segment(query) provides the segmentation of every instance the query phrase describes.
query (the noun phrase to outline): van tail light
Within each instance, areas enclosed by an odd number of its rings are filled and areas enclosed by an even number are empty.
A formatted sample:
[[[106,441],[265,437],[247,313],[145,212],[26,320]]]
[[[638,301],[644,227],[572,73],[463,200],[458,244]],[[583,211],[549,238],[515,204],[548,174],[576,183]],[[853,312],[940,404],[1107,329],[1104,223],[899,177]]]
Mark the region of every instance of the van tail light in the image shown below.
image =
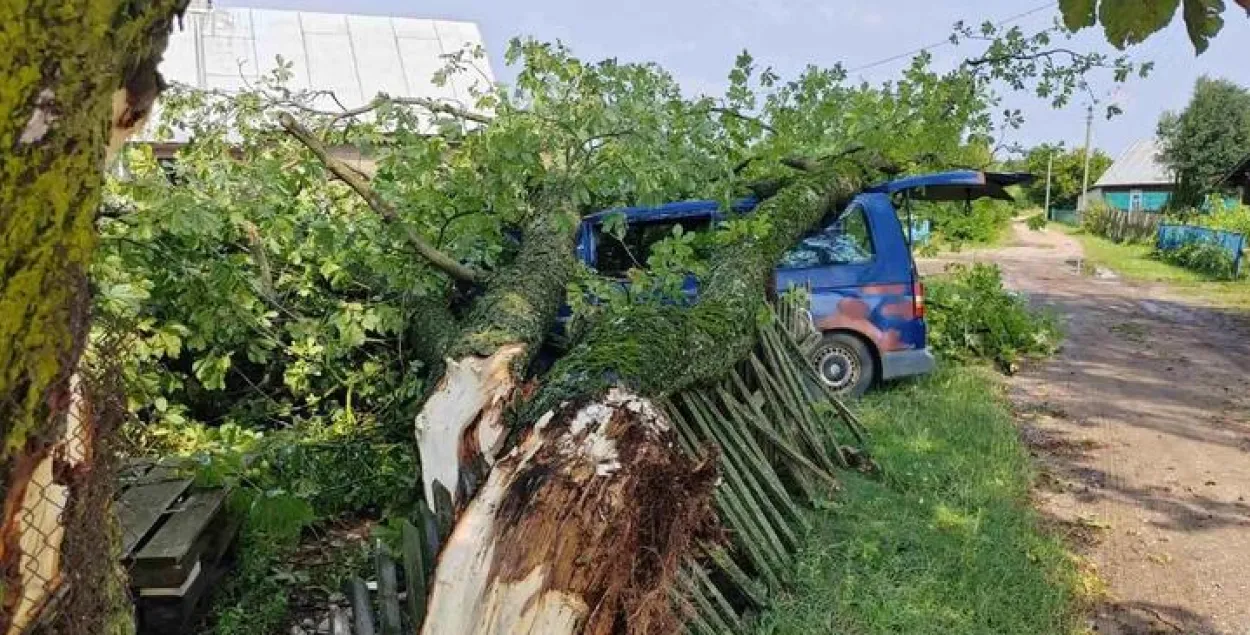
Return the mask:
[[[924,286],[921,281],[917,280],[913,283],[913,314],[916,319],[924,319],[926,309],[925,309]]]

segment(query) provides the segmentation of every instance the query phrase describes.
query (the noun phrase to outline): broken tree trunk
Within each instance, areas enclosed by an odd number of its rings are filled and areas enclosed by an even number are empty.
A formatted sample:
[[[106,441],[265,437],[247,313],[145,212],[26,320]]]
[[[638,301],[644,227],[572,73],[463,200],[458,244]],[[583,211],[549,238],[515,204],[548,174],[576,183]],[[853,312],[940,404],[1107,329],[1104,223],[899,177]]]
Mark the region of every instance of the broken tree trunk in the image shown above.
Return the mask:
[[[522,444],[500,461],[460,519],[438,559],[423,633],[613,633],[623,627],[630,633],[671,632],[679,617],[672,597],[684,562],[696,555],[694,546],[709,535],[713,492],[710,465],[682,452],[668,416],[654,400],[698,384],[722,378],[750,351],[764,304],[766,282],[780,256],[829,211],[858,190],[864,176],[857,165],[841,161],[786,186],[754,212],[770,220],[768,234],[724,247],[716,254],[696,306],[634,305],[594,325],[582,343],[554,366],[527,410],[536,422]]]
[[[426,501],[443,517],[450,517],[465,505],[501,448],[506,435],[504,415],[528,365],[554,321],[576,266],[573,249],[578,217],[571,210],[561,209],[540,215],[528,228],[516,260],[489,279],[485,293],[476,301],[459,334],[447,349],[444,373],[415,420]]]
[[[129,132],[140,126],[162,84],[156,72],[174,17],[186,3],[175,0],[76,2],[35,2],[10,4],[0,11],[0,39],[5,42],[0,69],[6,88],[0,92],[0,239],[0,468],[0,633],[17,633],[36,621],[62,583],[65,566],[110,568],[116,554],[96,543],[101,562],[62,563],[67,544],[83,539],[66,522],[65,508],[80,504],[79,488],[91,472],[94,424],[73,376],[87,335],[89,302],[85,277],[94,241],[94,222],[107,152],[116,150]],[[91,615],[79,615],[75,631],[110,633],[125,629],[124,594],[115,581],[111,587],[84,590],[108,596],[118,606],[97,605]],[[106,496],[87,517],[98,519],[111,517]]]

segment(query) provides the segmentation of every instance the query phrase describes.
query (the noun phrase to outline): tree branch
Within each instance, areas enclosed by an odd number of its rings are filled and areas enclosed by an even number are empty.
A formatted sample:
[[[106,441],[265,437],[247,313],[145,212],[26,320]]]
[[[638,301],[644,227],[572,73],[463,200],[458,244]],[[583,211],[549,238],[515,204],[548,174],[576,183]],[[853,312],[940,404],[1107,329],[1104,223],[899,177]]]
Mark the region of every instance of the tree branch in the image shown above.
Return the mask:
[[[475,283],[481,282],[485,277],[482,271],[464,265],[437,249],[402,221],[394,207],[380,197],[360,174],[342,161],[331,155],[322,143],[306,128],[300,124],[288,113],[281,113],[278,118],[284,129],[309,149],[332,173],[351,187],[372,208],[388,222],[398,225],[404,230],[407,239],[417,252],[434,266],[456,280]]]
[[[772,134],[776,134],[776,130],[772,125],[757,117],[743,113],[734,109],[723,107],[709,107],[707,112],[721,114],[744,121],[755,123],[765,130]]]
[[[977,67],[989,64],[994,64],[1009,61],[1028,61],[1044,58],[1049,59],[1059,55],[1067,55],[1072,60],[1086,60],[1090,57],[1065,48],[1055,48],[1027,54],[1019,53],[1011,53],[993,56],[986,56],[966,60],[965,63],[972,67]]]

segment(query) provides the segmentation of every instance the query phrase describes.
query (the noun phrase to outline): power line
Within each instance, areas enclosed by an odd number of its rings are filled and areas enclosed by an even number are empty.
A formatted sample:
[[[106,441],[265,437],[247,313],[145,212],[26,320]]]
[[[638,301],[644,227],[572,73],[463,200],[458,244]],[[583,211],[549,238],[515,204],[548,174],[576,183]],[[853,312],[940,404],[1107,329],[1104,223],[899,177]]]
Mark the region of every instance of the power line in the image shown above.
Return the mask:
[[[941,46],[953,44],[949,39],[945,39],[905,52],[847,70],[846,72],[850,74],[873,68],[915,55]],[[1004,26],[1020,20],[1047,9],[1057,6],[1058,2],[1049,2],[1032,9],[1006,18],[994,24],[995,28]]]

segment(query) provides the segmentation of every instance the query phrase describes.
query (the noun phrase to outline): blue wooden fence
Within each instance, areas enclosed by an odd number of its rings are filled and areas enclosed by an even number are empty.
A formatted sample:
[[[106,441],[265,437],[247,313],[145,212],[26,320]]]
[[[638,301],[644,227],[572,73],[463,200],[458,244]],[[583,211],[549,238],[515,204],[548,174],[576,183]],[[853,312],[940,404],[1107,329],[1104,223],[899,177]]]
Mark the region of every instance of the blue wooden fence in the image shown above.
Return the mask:
[[[1172,224],[1163,223],[1159,227],[1156,247],[1161,251],[1172,250],[1186,244],[1204,242],[1215,244],[1229,253],[1233,260],[1233,272],[1239,275],[1243,251],[1246,246],[1246,238],[1243,234],[1190,225]]]
[[[1050,220],[1071,226],[1080,226],[1080,217],[1079,212],[1075,209],[1068,209],[1050,208]]]

